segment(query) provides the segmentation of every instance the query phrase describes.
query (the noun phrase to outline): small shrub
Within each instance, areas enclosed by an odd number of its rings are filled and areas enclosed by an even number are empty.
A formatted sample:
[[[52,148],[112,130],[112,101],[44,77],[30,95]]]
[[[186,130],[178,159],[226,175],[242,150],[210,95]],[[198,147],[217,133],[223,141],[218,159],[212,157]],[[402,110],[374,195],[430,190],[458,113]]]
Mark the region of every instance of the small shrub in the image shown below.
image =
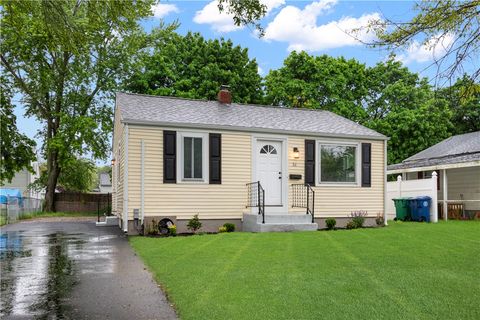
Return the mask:
[[[144,233],[147,235],[158,235],[159,231],[158,228],[158,224],[155,219],[152,219],[151,223],[147,224]]]
[[[328,230],[333,230],[335,228],[336,224],[336,220],[333,218],[329,218],[324,222],[326,222],[326,226]]]
[[[222,226],[226,229],[226,232],[234,232],[235,230],[235,225],[232,223],[226,223]]]
[[[377,226],[384,226],[384,221],[385,223],[383,215],[379,212],[377,215],[376,219],[375,219]]]
[[[351,212],[351,222],[353,222],[355,226],[355,228],[362,228],[365,221],[365,217],[367,216],[367,211],[359,210],[360,211],[355,211]]]
[[[202,223],[200,221],[198,217],[198,214],[195,214],[192,219],[190,219],[187,225],[187,228],[193,232],[194,233],[195,233],[202,227]]]
[[[355,229],[357,228],[356,224],[352,221],[349,221],[346,226],[346,229]]]
[[[168,227],[168,232],[169,230],[168,234],[171,236],[176,236],[177,232],[177,229],[175,225],[172,225]]]
[[[218,231],[219,233],[223,233],[227,232],[227,228],[224,226],[220,226]]]

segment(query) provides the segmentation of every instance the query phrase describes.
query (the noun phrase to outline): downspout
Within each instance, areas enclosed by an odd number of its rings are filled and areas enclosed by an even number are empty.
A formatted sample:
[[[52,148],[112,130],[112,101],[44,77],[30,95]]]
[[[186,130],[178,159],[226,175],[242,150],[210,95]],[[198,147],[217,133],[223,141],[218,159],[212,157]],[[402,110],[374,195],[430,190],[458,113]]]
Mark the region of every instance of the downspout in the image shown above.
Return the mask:
[[[384,194],[384,205],[383,203],[384,211],[384,223],[386,227],[388,225],[387,218],[387,211],[386,213],[387,205],[387,140],[384,140],[384,184],[383,188]]]
[[[141,225],[145,224],[144,223],[144,141],[142,138],[141,143]]]
[[[123,230],[126,234],[128,231],[128,178],[128,136],[129,138],[128,130],[128,126],[129,125],[125,124],[125,151],[124,172],[123,199],[124,203],[123,208]]]

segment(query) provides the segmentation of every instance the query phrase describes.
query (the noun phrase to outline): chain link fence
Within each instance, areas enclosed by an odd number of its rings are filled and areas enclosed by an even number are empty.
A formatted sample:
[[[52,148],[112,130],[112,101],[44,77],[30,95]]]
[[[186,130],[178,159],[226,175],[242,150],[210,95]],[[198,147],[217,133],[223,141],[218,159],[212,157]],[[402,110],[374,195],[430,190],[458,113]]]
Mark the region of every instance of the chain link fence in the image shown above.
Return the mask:
[[[42,210],[42,199],[31,198],[25,197],[14,197],[8,196],[5,202],[1,204],[0,213],[0,225],[12,223],[26,216],[31,215]]]

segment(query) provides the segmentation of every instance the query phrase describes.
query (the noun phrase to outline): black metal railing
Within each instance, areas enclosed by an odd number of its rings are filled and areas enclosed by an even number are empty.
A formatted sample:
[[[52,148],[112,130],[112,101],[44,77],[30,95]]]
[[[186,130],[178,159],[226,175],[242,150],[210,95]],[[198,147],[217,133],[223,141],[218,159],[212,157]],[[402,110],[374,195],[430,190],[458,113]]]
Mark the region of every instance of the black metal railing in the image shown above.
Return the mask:
[[[306,214],[310,214],[312,218],[312,223],[314,223],[314,217],[315,197],[315,193],[312,187],[308,184],[291,184],[292,192],[292,208],[306,208]]]
[[[264,225],[265,221],[265,192],[259,181],[255,182],[249,183],[246,184],[247,188],[247,203],[246,207],[258,207],[258,215],[262,215],[262,222]]]

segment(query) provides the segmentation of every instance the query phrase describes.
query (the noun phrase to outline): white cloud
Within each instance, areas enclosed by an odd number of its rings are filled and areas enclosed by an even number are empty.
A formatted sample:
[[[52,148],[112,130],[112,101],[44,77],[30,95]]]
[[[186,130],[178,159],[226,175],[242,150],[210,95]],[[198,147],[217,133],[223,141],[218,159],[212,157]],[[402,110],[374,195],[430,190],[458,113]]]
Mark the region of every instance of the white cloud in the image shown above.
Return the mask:
[[[289,51],[296,50],[317,51],[348,46],[360,45],[362,41],[370,41],[374,39],[374,35],[365,31],[357,31],[353,37],[352,30],[366,26],[371,20],[380,19],[380,15],[376,13],[365,14],[358,18],[350,17],[344,17],[339,20],[330,22],[322,25],[317,25],[317,18],[322,15],[329,12],[336,4],[338,0],[319,0],[307,5],[303,10],[291,5],[284,7],[271,23],[269,23],[265,32],[265,40],[269,40],[287,42]]]
[[[179,11],[178,7],[174,4],[170,4],[158,3],[156,4],[151,7],[153,14],[155,18],[163,18],[171,13],[178,13]]]
[[[441,58],[443,56],[453,43],[455,38],[453,34],[445,34],[447,35],[433,37],[424,44],[422,44],[417,41],[413,41],[409,47],[405,50],[406,52],[397,56],[397,59],[401,61],[406,64],[413,62],[421,63]]]
[[[193,20],[195,23],[202,24],[207,24],[211,25],[212,29],[218,32],[225,33],[242,29],[244,26],[236,26],[234,23],[232,14],[227,13],[228,7],[224,8],[223,12],[218,11],[218,1],[215,0],[208,3],[205,7],[198,11],[196,13]],[[274,9],[282,6],[285,2],[285,0],[261,0],[261,2],[267,6],[267,15]]]

